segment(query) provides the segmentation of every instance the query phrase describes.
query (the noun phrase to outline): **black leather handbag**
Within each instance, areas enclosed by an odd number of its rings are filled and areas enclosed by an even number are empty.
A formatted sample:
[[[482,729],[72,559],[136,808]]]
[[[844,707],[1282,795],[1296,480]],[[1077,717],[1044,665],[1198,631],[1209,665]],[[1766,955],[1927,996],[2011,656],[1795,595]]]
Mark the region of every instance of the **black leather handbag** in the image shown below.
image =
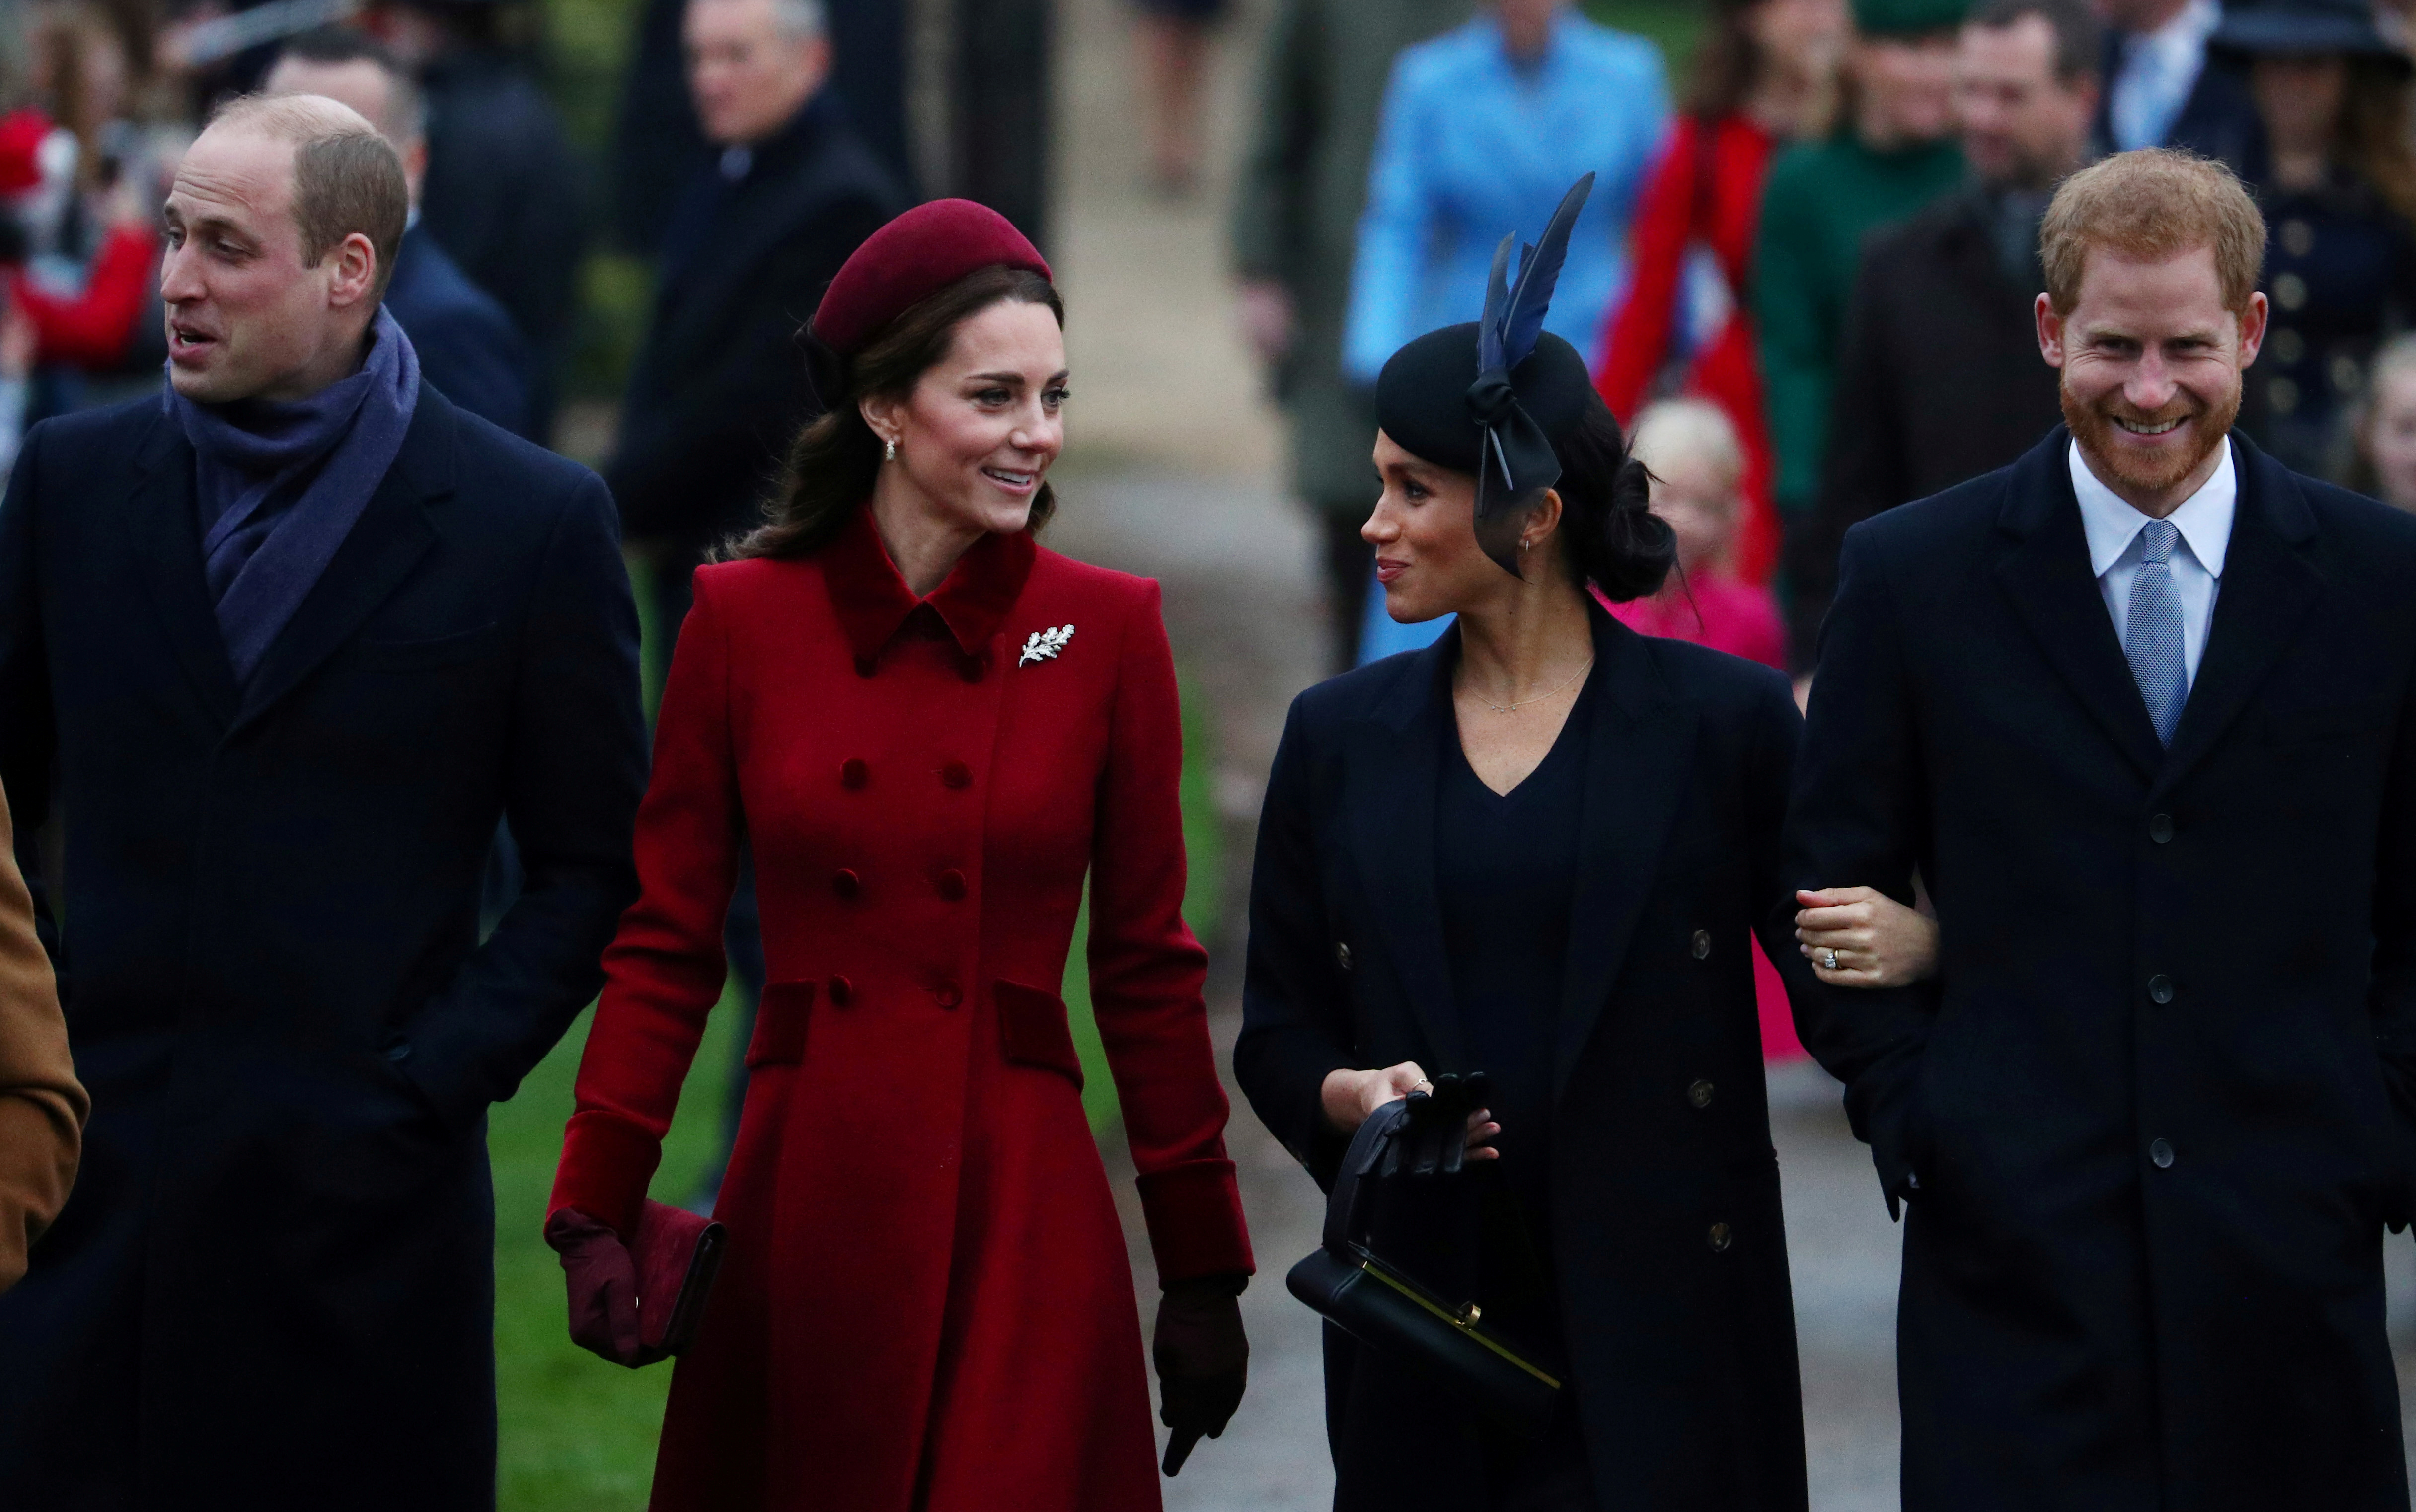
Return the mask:
[[[1453,1303],[1385,1262],[1367,1247],[1373,1204],[1369,1177],[1411,1116],[1407,1102],[1395,1102],[1372,1113],[1354,1136],[1329,1198],[1321,1247],[1292,1267],[1286,1281],[1291,1294],[1370,1349],[1427,1379],[1508,1430],[1533,1440],[1542,1438],[1562,1388],[1556,1367],[1485,1325],[1477,1303]]]

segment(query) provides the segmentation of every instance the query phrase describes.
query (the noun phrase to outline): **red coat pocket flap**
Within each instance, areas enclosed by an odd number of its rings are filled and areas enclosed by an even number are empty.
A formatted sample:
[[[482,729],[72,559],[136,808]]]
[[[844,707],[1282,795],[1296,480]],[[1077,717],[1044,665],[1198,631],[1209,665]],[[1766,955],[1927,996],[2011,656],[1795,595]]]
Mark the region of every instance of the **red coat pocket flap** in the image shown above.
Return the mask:
[[[1001,979],[993,983],[1004,1056],[1010,1063],[1061,1072],[1080,1089],[1083,1082],[1082,1069],[1071,1038],[1066,1010],[1059,994]]]
[[[772,982],[765,986],[744,1064],[750,1069],[764,1065],[794,1065],[802,1062],[810,1008],[818,984],[812,981]]]

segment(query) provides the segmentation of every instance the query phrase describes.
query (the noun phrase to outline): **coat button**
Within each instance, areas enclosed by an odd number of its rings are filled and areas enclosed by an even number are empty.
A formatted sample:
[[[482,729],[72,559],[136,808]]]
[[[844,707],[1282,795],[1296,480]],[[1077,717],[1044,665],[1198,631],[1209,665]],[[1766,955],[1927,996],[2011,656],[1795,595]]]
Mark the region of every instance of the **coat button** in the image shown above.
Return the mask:
[[[857,655],[853,661],[854,670],[859,677],[871,678],[877,671],[877,658],[869,655]]]
[[[1707,1239],[1710,1247],[1715,1252],[1723,1252],[1731,1247],[1733,1237],[1730,1226],[1725,1222],[1714,1222],[1709,1229]]]
[[[941,984],[933,990],[933,996],[938,1005],[944,1009],[956,1009],[962,1001],[960,990],[952,980]]]
[[[1353,968],[1352,952],[1347,943],[1337,942],[1335,948],[1337,964],[1342,971],[1349,972]]]
[[[1700,960],[1706,959],[1710,953],[1712,945],[1712,936],[1707,930],[1699,930],[1692,935],[1691,949],[1694,959]]]
[[[835,975],[828,979],[827,991],[830,1002],[836,1005],[846,1006],[853,1002],[853,984],[847,976]]]
[[[2174,823],[2168,814],[2159,813],[2152,817],[2149,826],[2150,837],[2153,842],[2161,845],[2170,842],[2174,835]]]
[[[971,769],[964,762],[953,760],[946,763],[940,770],[940,779],[945,787],[960,791],[970,786],[973,779]]]
[[[843,787],[849,790],[860,790],[868,783],[868,765],[862,758],[850,758],[842,763],[840,769],[840,779]]]
[[[2169,1142],[2160,1137],[2152,1142],[2150,1149],[2150,1158],[2158,1169],[2168,1169],[2174,1164],[2175,1153]]]
[[[986,672],[987,658],[979,654],[962,658],[959,663],[959,671],[962,680],[968,684],[977,684],[982,681]]]
[[[1687,1092],[1688,1098],[1692,1105],[1699,1110],[1707,1108],[1713,1100],[1714,1092],[1714,1084],[1709,1080],[1698,1080],[1691,1084]]]
[[[860,877],[851,869],[839,869],[833,873],[832,882],[835,893],[842,899],[855,899],[860,893]]]
[[[2169,1004],[2175,996],[2175,988],[2170,978],[2163,974],[2157,974],[2150,977],[2148,984],[2148,992],[2152,1001],[2160,1005]]]
[[[967,894],[967,882],[962,872],[955,869],[948,869],[940,872],[935,880],[936,888],[942,898],[950,901],[961,900]]]

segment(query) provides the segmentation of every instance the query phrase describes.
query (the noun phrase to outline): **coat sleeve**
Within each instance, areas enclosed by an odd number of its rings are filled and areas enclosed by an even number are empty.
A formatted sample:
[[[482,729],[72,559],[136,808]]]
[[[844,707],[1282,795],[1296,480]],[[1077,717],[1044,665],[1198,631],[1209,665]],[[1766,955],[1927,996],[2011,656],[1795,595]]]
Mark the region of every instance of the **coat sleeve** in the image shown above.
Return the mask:
[[[1628,290],[1605,328],[1603,363],[1595,383],[1607,405],[1625,423],[1632,423],[1647,389],[1669,354],[1686,253],[1694,238],[1694,211],[1708,189],[1697,180],[1709,167],[1710,155],[1699,144],[1700,121],[1689,115],[1679,122],[1659,162],[1641,193],[1633,225],[1632,267]]]
[[[1234,1172],[1222,1138],[1230,1109],[1217,1077],[1202,997],[1207,957],[1181,916],[1186,879],[1180,793],[1182,741],[1179,698],[1155,582],[1149,583],[1124,633],[1106,764],[1096,794],[1088,958],[1094,1010],[1121,1105],[1153,1249],[1162,1283],[1254,1269]]]
[[[400,1063],[453,1127],[466,1126],[491,1102],[508,1097],[594,995],[601,979],[598,960],[637,887],[629,852],[630,824],[646,779],[643,719],[640,698],[636,613],[609,499],[600,481],[587,474],[560,513],[536,579],[525,622],[504,791],[505,817],[519,847],[526,879],[520,896],[444,990],[406,1027],[411,1052]]]
[[[1254,119],[1239,172],[1231,223],[1231,255],[1236,275],[1245,280],[1274,280],[1293,285],[1303,273],[1299,256],[1308,240],[1305,225],[1311,188],[1306,179],[1312,144],[1320,125],[1314,84],[1316,29],[1310,12],[1312,0],[1281,0],[1259,51]]]
[[[1789,628],[1798,665],[1811,666],[1820,626],[1835,592],[1838,555],[1845,532],[1862,520],[1905,501],[1902,462],[1906,446],[1895,404],[1896,389],[1887,368],[1891,302],[1886,289],[1890,264],[1881,243],[1861,259],[1839,348],[1832,396],[1822,482],[1816,507],[1788,519],[1785,548],[1789,591]]]
[[[1425,154],[1433,133],[1414,49],[1396,59],[1384,98],[1370,166],[1367,200],[1358,229],[1343,340],[1342,369],[1348,380],[1371,386],[1393,353],[1421,332],[1410,328],[1415,317],[1417,289],[1434,209]]]
[[[1816,498],[1829,409],[1830,366],[1829,334],[1821,316],[1827,298],[1819,272],[1816,190],[1800,170],[1800,160],[1788,154],[1775,164],[1766,191],[1754,265],[1753,309],[1763,370],[1769,427],[1775,465],[1774,494],[1782,512],[1809,508]]]
[[[1295,700],[1278,748],[1262,805],[1251,877],[1243,1029],[1234,1052],[1236,1077],[1260,1119],[1322,1186],[1330,1187],[1348,1143],[1323,1118],[1322,1083],[1334,1070],[1359,1066],[1348,1013],[1349,994],[1335,959],[1315,849],[1307,737],[1300,701]]]
[[[12,857],[12,831],[4,795],[0,797],[0,1293],[14,1284],[25,1271],[28,1247],[56,1217],[72,1186],[89,1102],[75,1075],[49,959],[36,934],[31,899]]]
[[[1820,986],[1794,936],[1794,915],[1798,910],[1786,871],[1786,823],[1803,741],[1803,722],[1784,674],[1773,677],[1757,714],[1745,790],[1749,885],[1757,903],[1752,926],[1764,954],[1782,978],[1791,1005],[1804,1004]]]
[[[1784,889],[1870,885],[1910,904],[1913,873],[1928,849],[1924,823],[1926,785],[1914,722],[1914,703],[1897,614],[1865,526],[1848,534],[1838,594],[1821,636],[1821,669],[1815,685],[1787,824]],[[1913,1093],[1936,1005],[1936,980],[1899,990],[1833,988],[1800,975],[1789,981],[1800,1038],[1819,1062],[1846,1084],[1846,1107],[1856,1135],[1870,1144],[1891,1213],[1911,1189],[1918,1153]]]
[[[2377,858],[2377,881],[2372,926],[2375,945],[2368,996],[2377,1049],[2402,1130],[2402,1153],[2393,1224],[2416,1220],[2416,687],[2404,689],[2386,785]]]
[[[708,573],[699,573],[693,607],[677,639],[658,716],[653,777],[637,817],[635,850],[641,890],[604,955],[606,982],[576,1081],[575,1104],[548,1213],[574,1207],[626,1235],[631,1233],[707,1017],[722,994],[726,975],[725,925],[737,874],[744,820],[730,734],[727,640]]]

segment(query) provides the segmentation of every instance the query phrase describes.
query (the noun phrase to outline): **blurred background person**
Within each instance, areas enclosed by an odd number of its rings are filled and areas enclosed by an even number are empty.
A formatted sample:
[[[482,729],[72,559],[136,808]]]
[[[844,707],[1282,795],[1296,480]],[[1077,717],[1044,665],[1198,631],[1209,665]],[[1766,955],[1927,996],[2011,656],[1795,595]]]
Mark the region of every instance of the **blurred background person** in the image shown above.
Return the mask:
[[[2210,42],[2212,51],[2248,60],[2251,91],[2266,139],[2267,154],[2249,182],[2270,228],[2262,279],[2272,299],[2272,326],[2258,361],[2246,374],[2241,427],[2288,467],[2329,481],[2345,479],[2351,461],[2350,413],[2380,340],[2416,318],[2416,158],[2408,135],[2408,58],[2382,37],[2364,0],[2288,0],[2229,11]]]
[[[1343,345],[1345,376],[1370,386],[1388,356],[1414,337],[1481,309],[1494,252],[1505,230],[1536,230],[1572,180],[1589,172],[1597,175],[1553,295],[1548,325],[1593,364],[1599,360],[1606,315],[1626,280],[1625,248],[1637,196],[1669,130],[1669,97],[1660,51],[1650,42],[1586,20],[1563,0],[1501,0],[1464,26],[1405,50],[1396,61],[1385,96],[1356,245]],[[1450,621],[1397,624],[1370,596],[1361,612],[1360,661],[1430,643]]]
[[[1342,373],[1341,345],[1357,227],[1366,203],[1369,164],[1387,78],[1401,49],[1465,23],[1471,0],[1278,0],[1259,56],[1255,110],[1236,185],[1230,234],[1242,327],[1289,419],[1291,488],[1318,522],[1333,640],[1331,672],[1353,665],[1373,568],[1372,551],[1359,536],[1379,487],[1367,443],[1376,425],[1372,393]]]
[[[428,156],[420,214],[427,228],[474,282],[505,308],[532,354],[527,429],[536,436],[551,434],[561,369],[570,341],[590,222],[588,174],[523,51],[506,45],[499,0],[380,0],[364,21],[420,79],[426,100]]]
[[[692,571],[721,543],[758,522],[787,442],[817,411],[801,325],[849,255],[903,205],[901,192],[853,132],[838,103],[826,91],[834,58],[819,0],[689,0],[685,22],[691,98],[706,133],[720,150],[686,186],[662,241],[654,314],[627,389],[615,454],[607,469],[627,537],[650,555],[657,634],[668,648],[687,616]],[[747,1018],[761,997],[764,970],[752,868],[744,869],[730,911],[728,950]],[[746,1072],[735,1064],[721,1150],[734,1139]],[[717,1160],[696,1202],[706,1206],[720,1177]]]
[[[2245,71],[2237,59],[2210,56],[2207,42],[2224,17],[2220,0],[2095,0],[2106,26],[2103,71],[2106,84],[2094,134],[2103,151],[2119,152],[2148,146],[2182,147],[2226,162],[2243,177],[2254,177],[2263,153],[2262,130],[2247,88]]]
[[[2100,27],[2086,0],[1987,0],[1960,34],[1954,91],[1969,184],[1866,243],[1842,337],[1823,483],[1817,510],[1789,540],[1789,627],[1797,666],[1810,667],[1821,617],[1834,592],[1838,549],[1847,527],[1878,512],[2011,463],[2061,420],[2056,371],[2040,358],[2032,306],[2046,278],[2038,255],[2038,230],[2056,183],[2086,162],[2099,94]]]
[[[2416,334],[2395,337],[2375,356],[2356,427],[2360,469],[2351,483],[2362,491],[2397,508],[2416,513]]]
[[[500,304],[474,284],[429,231],[418,209],[427,159],[424,106],[415,81],[377,39],[357,31],[332,28],[306,35],[286,45],[263,84],[265,93],[321,95],[355,109],[395,146],[401,160],[414,208],[385,295],[385,306],[411,340],[420,361],[423,379],[462,408],[506,430],[527,436],[529,372],[526,347]]]
[[[1955,38],[1966,0],[1855,0],[1852,35],[1841,74],[1839,123],[1825,141],[1799,143],[1782,152],[1771,167],[1755,254],[1752,304],[1759,335],[1774,470],[1773,493],[1784,535],[1802,531],[1817,501],[1829,423],[1834,369],[1862,243],[1871,230],[1912,214],[1960,182],[1965,164],[1954,136],[1952,90]]]
[[[1632,421],[1646,400],[1671,390],[1705,398],[1725,411],[1744,447],[1743,510],[1732,565],[1736,577],[1755,584],[1768,580],[1779,551],[1778,528],[1771,497],[1772,463],[1750,305],[1752,259],[1765,182],[1774,154],[1790,142],[1825,135],[1835,107],[1835,73],[1848,22],[1844,0],[1714,0],[1710,33],[1696,53],[1689,99],[1639,202],[1634,225],[1631,280],[1606,334],[1596,386],[1614,414]]]
[[[1152,182],[1155,190],[1170,198],[1186,198],[1198,187],[1202,105],[1208,83],[1214,32],[1230,10],[1229,0],[1135,0],[1137,42],[1148,109]]]

